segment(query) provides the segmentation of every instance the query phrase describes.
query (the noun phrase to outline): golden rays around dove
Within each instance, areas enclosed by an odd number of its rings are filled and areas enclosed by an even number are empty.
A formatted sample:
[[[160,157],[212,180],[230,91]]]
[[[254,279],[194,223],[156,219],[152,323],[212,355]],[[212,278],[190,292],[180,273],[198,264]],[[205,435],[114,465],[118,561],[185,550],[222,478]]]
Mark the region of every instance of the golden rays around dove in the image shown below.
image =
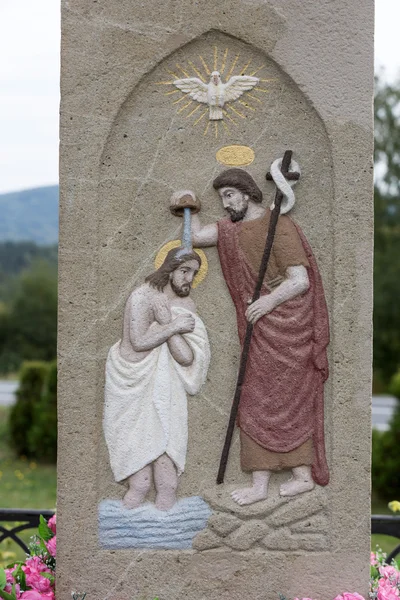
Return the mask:
[[[171,99],[172,105],[176,108],[176,112],[186,119],[190,119],[193,127],[202,126],[204,136],[211,132],[217,139],[224,130],[228,132],[237,125],[239,120],[246,118],[256,111],[262,104],[262,97],[270,91],[264,84],[275,80],[259,77],[266,68],[265,64],[253,65],[251,60],[244,64],[240,59],[240,54],[230,55],[228,48],[221,50],[215,45],[212,58],[199,55],[195,61],[188,60],[183,64],[176,64],[174,70],[166,69],[169,78],[156,84],[172,88],[163,93]]]

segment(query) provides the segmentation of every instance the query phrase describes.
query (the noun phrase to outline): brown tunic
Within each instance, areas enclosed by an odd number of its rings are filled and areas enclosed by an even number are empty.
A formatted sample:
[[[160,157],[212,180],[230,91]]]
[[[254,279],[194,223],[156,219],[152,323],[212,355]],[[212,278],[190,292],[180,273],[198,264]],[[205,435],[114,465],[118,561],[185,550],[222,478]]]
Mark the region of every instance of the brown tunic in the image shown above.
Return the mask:
[[[243,471],[269,470],[276,471],[287,469],[303,465],[311,465],[313,462],[313,444],[311,438],[292,451],[286,452],[273,452],[261,446],[240,429],[241,457],[241,467]]]
[[[300,238],[292,221],[286,215],[281,215],[278,220],[274,241],[264,282],[272,289],[283,281],[287,268],[291,266],[303,266],[308,267],[309,263]],[[259,445],[242,430],[240,430],[241,452],[241,467],[244,471],[265,470],[280,470],[303,465],[311,465],[313,461],[313,446],[311,438],[294,450],[287,452],[273,452]],[[266,241],[266,234],[268,230],[271,213],[268,209],[262,218],[243,222],[239,235],[239,246],[247,258],[254,270],[258,273]]]
[[[294,225],[290,218],[282,214],[278,220],[271,254],[268,265],[265,280],[266,283],[273,282],[277,284],[281,282],[285,276],[287,268],[291,266],[302,266],[309,267],[309,263],[300,238]],[[258,273],[266,242],[266,236],[269,225],[271,212],[267,210],[264,216],[258,219],[242,222],[239,234],[239,245],[256,273]]]

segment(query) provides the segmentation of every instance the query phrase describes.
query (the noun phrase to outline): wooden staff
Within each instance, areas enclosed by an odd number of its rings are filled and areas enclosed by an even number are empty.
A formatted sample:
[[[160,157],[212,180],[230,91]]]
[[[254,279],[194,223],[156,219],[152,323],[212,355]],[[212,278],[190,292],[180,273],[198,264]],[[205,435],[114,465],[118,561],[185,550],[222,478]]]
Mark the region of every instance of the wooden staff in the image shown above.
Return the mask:
[[[217,478],[217,484],[223,483],[225,473],[231,444],[237,416],[240,402],[241,393],[246,371],[247,362],[254,325],[248,321],[241,356],[239,372],[227,430],[224,444],[221,456]],[[251,303],[253,303],[259,299],[263,282],[267,269],[273,243],[282,200],[284,195],[278,188],[275,195],[274,209],[272,210],[266,242],[260,266],[257,282],[252,298]],[[289,173],[292,155],[292,151],[286,150],[282,160],[281,171],[286,179],[295,180],[299,179],[299,173]],[[273,179],[268,172],[267,179]]]

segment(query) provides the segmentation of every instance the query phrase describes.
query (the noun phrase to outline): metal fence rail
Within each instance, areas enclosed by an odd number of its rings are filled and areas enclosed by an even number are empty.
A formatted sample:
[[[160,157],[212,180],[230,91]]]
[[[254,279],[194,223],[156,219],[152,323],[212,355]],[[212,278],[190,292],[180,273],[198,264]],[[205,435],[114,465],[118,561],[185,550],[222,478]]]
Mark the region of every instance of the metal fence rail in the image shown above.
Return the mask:
[[[384,515],[372,515],[371,520],[371,534],[379,534],[391,536],[400,539],[400,516]],[[387,557],[386,561],[389,565],[395,557],[400,554],[400,543]]]
[[[0,543],[9,538],[16,542],[26,553],[29,550],[24,542],[18,535],[20,532],[38,527],[40,515],[43,515],[46,520],[52,517],[55,512],[48,510],[5,509],[0,509],[0,539]],[[382,515],[372,515],[371,520],[371,533],[391,536],[400,539],[400,516]],[[400,554],[400,544],[387,556],[387,561],[389,565],[393,558]],[[18,523],[10,529],[6,529],[1,523]]]
[[[47,520],[51,518],[54,515],[54,511],[46,510],[9,509],[0,509],[0,543],[7,539],[11,539],[16,543],[27,553],[29,552],[28,548],[22,539],[17,535],[21,532],[30,529],[38,528],[40,516],[41,514]],[[17,523],[9,529],[1,524],[8,523]]]

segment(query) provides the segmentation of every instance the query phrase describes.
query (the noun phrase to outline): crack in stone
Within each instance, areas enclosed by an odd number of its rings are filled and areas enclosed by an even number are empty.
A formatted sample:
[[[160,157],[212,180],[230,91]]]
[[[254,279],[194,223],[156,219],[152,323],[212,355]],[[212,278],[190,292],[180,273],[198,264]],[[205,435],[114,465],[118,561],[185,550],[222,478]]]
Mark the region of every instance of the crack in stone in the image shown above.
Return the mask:
[[[226,417],[229,415],[229,411],[224,410],[208,398],[210,397],[206,396],[203,392],[200,395],[200,397],[204,398],[205,401],[217,412],[222,416]]]
[[[150,179],[149,179],[155,167],[158,160],[161,149],[165,142],[177,115],[173,114],[165,132],[158,142],[154,156],[152,161],[145,176],[142,180],[137,192],[132,202],[132,206],[129,212],[128,218],[125,221],[107,240],[107,245],[113,242],[116,235],[118,235],[118,231],[126,228],[130,222],[132,217],[133,210],[136,202],[143,189]]]

